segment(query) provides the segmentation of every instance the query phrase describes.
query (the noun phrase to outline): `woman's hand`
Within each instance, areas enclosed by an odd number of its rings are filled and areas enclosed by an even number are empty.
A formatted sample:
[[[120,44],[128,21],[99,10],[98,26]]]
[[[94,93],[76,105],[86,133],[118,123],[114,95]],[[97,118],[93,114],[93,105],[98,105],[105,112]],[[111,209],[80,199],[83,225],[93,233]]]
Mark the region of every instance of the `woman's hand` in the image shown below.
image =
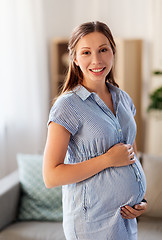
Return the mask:
[[[141,203],[136,205],[133,207],[131,207],[127,205],[122,207],[121,210],[121,214],[124,219],[132,219],[138,217],[146,211],[147,207],[147,203],[145,202],[141,202]]]
[[[129,144],[127,144],[119,143],[110,148],[106,154],[105,152],[105,154],[108,159],[111,168],[112,167],[117,167],[126,166],[135,163],[136,160],[134,156],[134,151],[131,145]]]

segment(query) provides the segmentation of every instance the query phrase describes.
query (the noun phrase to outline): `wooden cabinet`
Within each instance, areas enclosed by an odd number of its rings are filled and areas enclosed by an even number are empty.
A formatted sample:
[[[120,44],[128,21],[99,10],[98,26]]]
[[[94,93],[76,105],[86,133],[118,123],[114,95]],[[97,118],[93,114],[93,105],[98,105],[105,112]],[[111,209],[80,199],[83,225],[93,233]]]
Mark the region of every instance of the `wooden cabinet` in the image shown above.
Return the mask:
[[[132,98],[136,108],[136,120],[138,128],[137,135],[137,147],[139,151],[142,151],[143,145],[142,147],[143,139],[142,123],[141,104],[141,98],[142,90],[141,86],[142,80],[141,66],[142,58],[142,41],[137,39],[115,39],[117,47],[117,52],[115,62],[116,60],[115,74],[118,85],[119,84],[120,88],[127,92]],[[68,39],[60,39],[56,38],[58,39],[53,39],[52,43],[51,56],[51,98],[55,97],[59,92],[60,87],[65,79],[65,75],[68,64],[67,40]]]
[[[50,84],[51,90],[51,97],[52,99],[58,95],[65,79],[66,72],[68,67],[68,40],[65,38],[56,38],[52,40],[51,49],[51,86]]]
[[[136,137],[137,147],[138,151],[143,151],[144,145],[143,147],[144,137],[143,125],[141,108],[142,100],[142,40],[138,39],[115,39],[117,47],[115,74],[117,83],[119,84],[120,88],[128,93],[132,99],[136,108],[136,115],[135,117],[137,125],[137,139]]]

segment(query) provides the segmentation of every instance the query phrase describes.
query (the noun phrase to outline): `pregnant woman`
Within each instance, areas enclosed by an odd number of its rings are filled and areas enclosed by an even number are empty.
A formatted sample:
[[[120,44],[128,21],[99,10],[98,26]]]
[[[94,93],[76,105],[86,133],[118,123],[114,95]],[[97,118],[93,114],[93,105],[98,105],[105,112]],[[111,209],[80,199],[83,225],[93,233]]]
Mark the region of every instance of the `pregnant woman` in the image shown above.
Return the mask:
[[[140,216],[146,209],[147,203],[144,197],[146,189],[146,183],[144,173],[136,154],[135,140],[136,134],[136,125],[134,117],[136,111],[133,102],[127,93],[121,90],[115,81],[113,73],[115,53],[116,49],[114,40],[110,30],[106,24],[99,22],[89,22],[81,25],[74,30],[69,41],[69,53],[70,59],[69,70],[65,84],[62,93],[55,102],[50,112],[48,124],[48,135],[44,155],[43,174],[45,183],[48,188],[62,185],[63,199],[63,226],[65,235],[67,240],[137,240],[137,226],[136,217]]]

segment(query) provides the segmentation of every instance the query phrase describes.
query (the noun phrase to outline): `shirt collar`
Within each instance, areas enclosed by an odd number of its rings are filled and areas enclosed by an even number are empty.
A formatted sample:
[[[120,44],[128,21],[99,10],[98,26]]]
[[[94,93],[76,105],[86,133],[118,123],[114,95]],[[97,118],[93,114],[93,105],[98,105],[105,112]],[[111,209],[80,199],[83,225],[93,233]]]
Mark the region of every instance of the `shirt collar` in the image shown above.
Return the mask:
[[[120,88],[117,87],[108,82],[106,82],[106,84],[108,88],[110,91],[111,93],[111,91],[117,93],[115,94],[119,96],[120,94]]]
[[[83,85],[78,85],[73,91],[84,101],[91,95],[93,94],[93,92],[89,92]],[[119,88],[115,86],[110,83],[106,82],[107,87],[108,87],[111,92],[115,92],[118,97],[120,94],[120,90]]]
[[[92,93],[87,90],[83,85],[78,85],[74,90],[74,91],[84,102]]]

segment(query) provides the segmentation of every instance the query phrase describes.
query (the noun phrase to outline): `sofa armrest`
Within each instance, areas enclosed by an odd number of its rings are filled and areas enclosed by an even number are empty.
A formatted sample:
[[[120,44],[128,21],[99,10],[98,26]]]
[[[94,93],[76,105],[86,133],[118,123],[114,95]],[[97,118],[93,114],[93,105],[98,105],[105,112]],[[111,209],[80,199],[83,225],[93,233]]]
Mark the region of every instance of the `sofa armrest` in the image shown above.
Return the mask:
[[[9,224],[16,219],[18,203],[19,203],[20,187],[19,179],[18,175],[18,171],[15,171],[4,178],[0,180],[0,230]]]

